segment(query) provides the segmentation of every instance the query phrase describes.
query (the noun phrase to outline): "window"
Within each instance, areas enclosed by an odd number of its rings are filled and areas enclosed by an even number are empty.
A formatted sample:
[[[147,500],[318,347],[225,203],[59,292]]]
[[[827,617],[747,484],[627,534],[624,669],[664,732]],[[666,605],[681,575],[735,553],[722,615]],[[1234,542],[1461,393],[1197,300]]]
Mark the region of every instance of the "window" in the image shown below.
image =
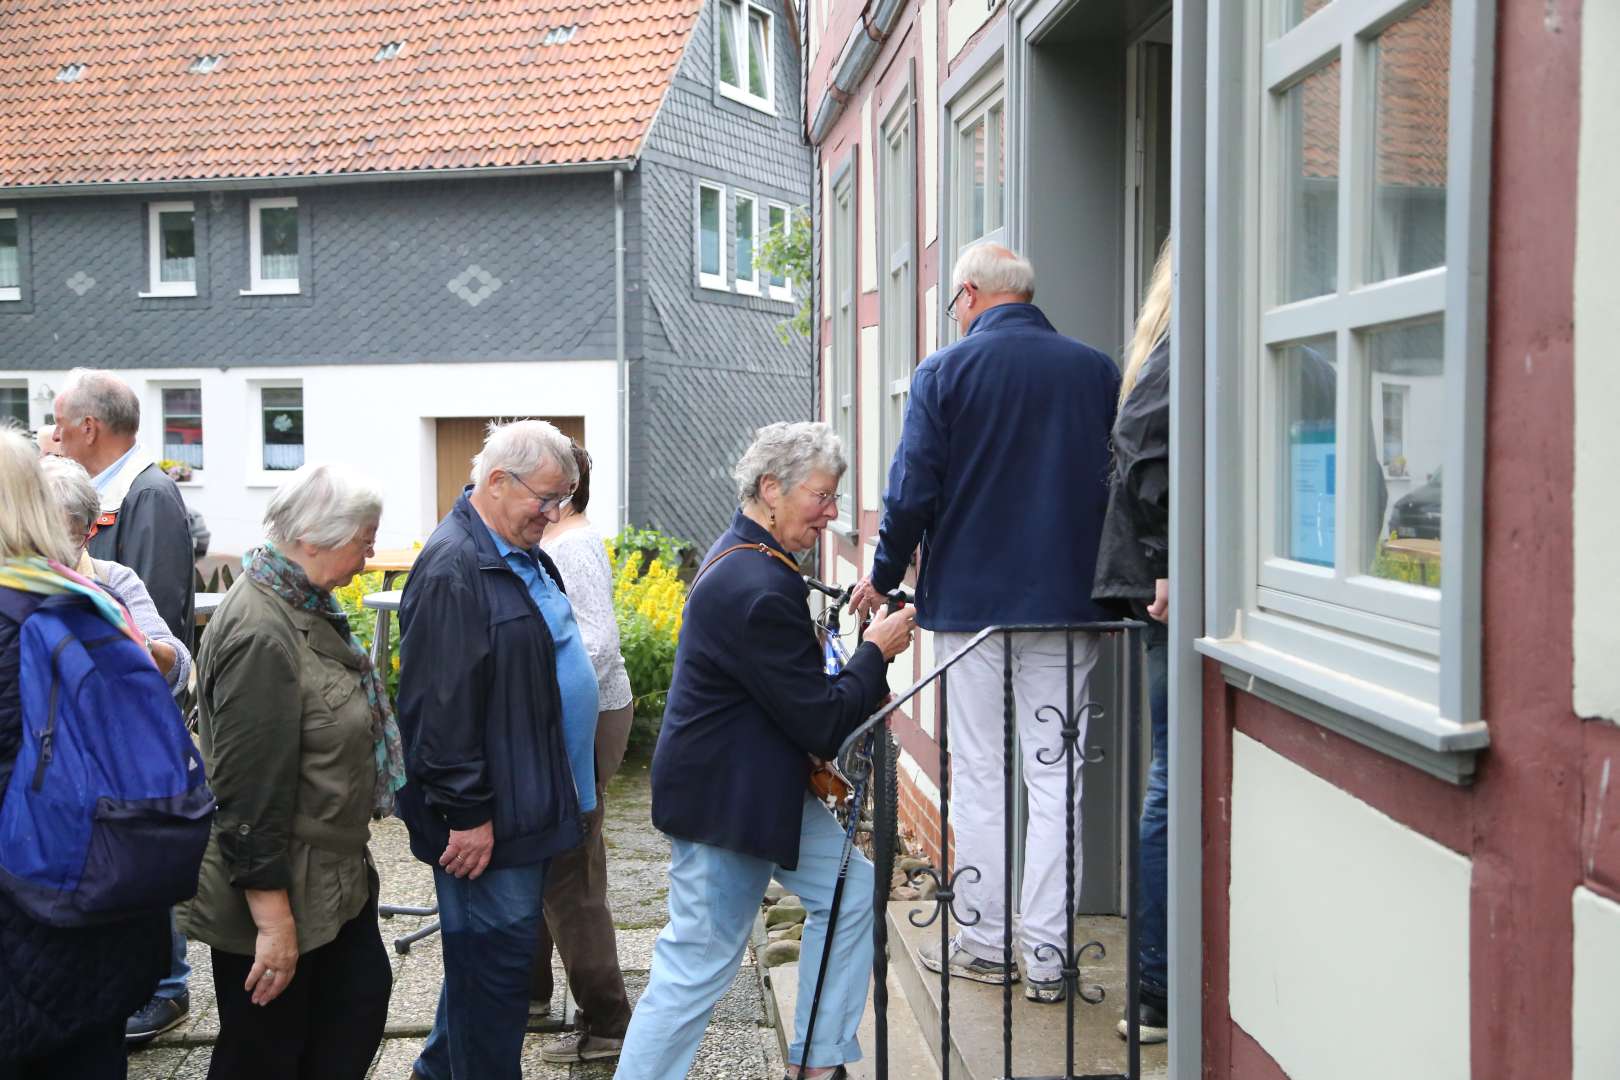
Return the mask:
[[[161,390],[162,440],[162,459],[181,462],[196,471],[204,468],[201,393],[199,386],[165,388]]]
[[[700,183],[698,189],[697,239],[699,282],[703,287],[727,291],[729,285],[726,276],[724,245],[725,236],[724,221],[725,189],[717,185]]]
[[[7,421],[11,421],[25,429],[30,427],[30,420],[28,400],[28,388],[25,383],[0,385],[0,426],[4,425]]]
[[[218,66],[223,58],[223,54],[209,54],[196,57],[188,67],[188,72],[195,74],[205,74],[212,73]]]
[[[768,235],[786,237],[791,234],[791,217],[788,209],[784,204],[768,204]],[[773,272],[769,279],[769,294],[772,299],[791,302],[793,298],[792,283],[790,279],[780,272]]]
[[[1488,4],[1483,0],[1433,0],[1365,5],[1308,0],[1269,0],[1269,17],[1243,51],[1254,91],[1249,118],[1224,117],[1210,153],[1258,221],[1213,228],[1216,305],[1245,309],[1210,342],[1215,354],[1241,366],[1220,379],[1232,407],[1211,437],[1237,452],[1228,472],[1234,496],[1212,511],[1211,534],[1242,535],[1246,543],[1224,560],[1216,614],[1223,638],[1200,641],[1202,651],[1381,730],[1403,736],[1410,755],[1483,746],[1478,710],[1478,578],[1482,408],[1483,296],[1490,91]]]
[[[383,62],[397,59],[400,55],[405,43],[401,40],[386,43],[380,47],[373,58],[374,62]]]
[[[56,76],[56,81],[63,82],[74,82],[79,80],[84,73],[86,65],[79,63],[71,63],[61,66]]]
[[[16,301],[21,299],[21,270],[17,211],[13,209],[0,209],[0,301]]]
[[[302,387],[267,387],[260,389],[263,469],[267,471],[282,471],[295,470],[303,465],[305,455]]]
[[[196,233],[193,202],[155,202],[148,205],[149,263],[148,289],[145,296],[195,296],[197,292]]]
[[[720,91],[727,96],[764,111],[773,111],[773,17],[769,10],[748,0],[720,0],[717,11],[718,66]]]
[[[300,291],[300,226],[296,198],[275,198],[253,199],[249,202],[250,259],[250,287],[245,294],[278,293],[296,293]]]
[[[878,176],[880,214],[880,273],[881,367],[884,395],[881,418],[881,461],[886,470],[899,444],[916,356],[915,193],[915,164],[911,99],[909,93],[894,108],[884,128]]]
[[[997,80],[992,88],[968,99],[970,104],[956,112],[954,120],[954,148],[952,158],[952,184],[954,240],[957,252],[979,241],[989,239],[999,240],[1004,226],[1005,136],[1003,89]],[[992,78],[1000,80],[999,70]]]
[[[833,309],[832,357],[825,392],[834,428],[842,442],[846,459],[857,460],[856,431],[856,337],[857,333],[856,284],[857,278],[854,174],[853,158],[834,185],[832,223],[830,232]],[[839,523],[847,529],[854,528],[852,479],[846,478],[838,499]]]
[[[734,257],[736,292],[758,296],[760,291],[758,270],[755,264],[755,237],[758,219],[757,201],[753,196],[739,193],[735,197],[734,213],[735,227],[735,250]]]

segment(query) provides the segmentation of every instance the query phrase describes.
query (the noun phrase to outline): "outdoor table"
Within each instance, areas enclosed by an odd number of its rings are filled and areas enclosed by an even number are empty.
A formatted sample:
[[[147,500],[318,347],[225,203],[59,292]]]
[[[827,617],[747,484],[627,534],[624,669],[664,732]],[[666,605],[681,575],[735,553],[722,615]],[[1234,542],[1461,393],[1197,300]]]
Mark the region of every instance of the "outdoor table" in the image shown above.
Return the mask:
[[[389,652],[388,639],[393,612],[397,611],[399,594],[394,588],[396,580],[411,569],[420,549],[389,549],[376,551],[365,564],[364,571],[368,573],[381,572],[383,576],[383,591],[365,596],[362,604],[377,611],[372,657],[374,665],[386,677]],[[392,597],[391,603],[382,598]],[[379,598],[377,603],[372,603],[373,598]]]
[[[194,621],[196,626],[201,627],[207,623],[224,598],[226,594],[221,592],[196,592],[194,596]]]
[[[373,665],[386,681],[390,659],[389,631],[392,614],[398,611],[403,590],[391,590],[367,594],[362,599],[362,606],[377,612],[371,655]]]
[[[1442,541],[1410,538],[1387,540],[1384,546],[1387,552],[1408,556],[1416,560],[1420,566],[1424,585],[1431,585],[1431,569],[1438,569],[1441,559]]]

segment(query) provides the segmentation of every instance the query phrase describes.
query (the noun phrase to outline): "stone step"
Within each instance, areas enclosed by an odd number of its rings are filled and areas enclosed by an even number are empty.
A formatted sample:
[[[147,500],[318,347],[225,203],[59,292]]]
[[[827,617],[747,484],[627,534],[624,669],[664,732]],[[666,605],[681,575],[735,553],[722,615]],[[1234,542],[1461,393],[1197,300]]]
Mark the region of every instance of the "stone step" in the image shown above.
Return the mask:
[[[1126,1044],[1115,1031],[1125,1000],[1125,921],[1116,917],[1087,916],[1077,920],[1077,942],[1100,941],[1107,953],[1100,962],[1090,952],[1082,962],[1082,981],[1088,986],[1101,985],[1106,996],[1101,1004],[1073,1003],[1073,1074],[1065,1072],[1070,1008],[1065,1004],[1039,1004],[1025,1000],[1021,983],[1012,986],[1012,1077],[1117,1077],[1126,1075]],[[1004,1035],[1004,988],[958,978],[950,980],[950,1075],[957,1080],[986,1080],[1008,1076]],[[933,904],[897,900],[888,907],[890,980],[898,982],[921,1030],[930,1034],[925,1043],[936,1066],[941,1062],[940,1020],[943,1000],[940,975],[924,967],[917,952],[924,943],[939,944],[940,924],[918,929],[908,917],[913,912],[931,913]],[[1163,1080],[1168,1074],[1166,1044],[1141,1047],[1141,1080]],[[891,1021],[904,1007],[898,1000],[890,1008]]]

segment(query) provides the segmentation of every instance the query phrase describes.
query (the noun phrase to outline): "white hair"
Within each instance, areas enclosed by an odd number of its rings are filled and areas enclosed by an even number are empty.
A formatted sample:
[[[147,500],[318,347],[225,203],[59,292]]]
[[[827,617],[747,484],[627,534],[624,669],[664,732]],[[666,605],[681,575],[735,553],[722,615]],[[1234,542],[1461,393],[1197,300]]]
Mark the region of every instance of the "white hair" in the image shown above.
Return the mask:
[[[973,284],[981,293],[992,294],[1011,293],[1032,301],[1035,293],[1035,275],[1031,262],[1000,244],[981,242],[970,247],[960,255],[953,269],[952,282],[953,291],[965,284]]]
[[[812,471],[822,469],[841,477],[847,468],[841,441],[829,423],[803,421],[773,423],[757,430],[755,439],[735,466],[733,473],[740,503],[757,500],[762,479],[773,475],[784,489],[793,487],[805,480]]]
[[[77,559],[76,545],[69,542],[59,514],[46,487],[37,450],[27,436],[4,421],[0,421],[0,505],[6,509],[0,516],[0,560],[19,557],[42,556],[70,565]]]
[[[76,423],[86,417],[93,417],[101,421],[113,433],[132,436],[138,432],[140,419],[140,399],[124,380],[109,372],[82,368],[71,370],[58,397],[67,415],[54,417],[57,423]]]
[[[331,549],[343,546],[380,519],[383,503],[381,491],[372,481],[345,466],[321,464],[301,466],[270,500],[263,521],[268,538],[280,546],[300,540],[318,549]]]
[[[51,496],[68,521],[77,523],[77,534],[70,529],[69,539],[76,545],[81,541],[85,532],[100,515],[100,498],[86,469],[76,461],[56,455],[41,459],[42,472]]]
[[[477,490],[486,489],[492,473],[498,470],[521,479],[549,460],[558,466],[568,485],[577,485],[579,478],[578,467],[573,454],[571,440],[549,422],[531,419],[490,424],[482,451],[472,459],[471,479]]]

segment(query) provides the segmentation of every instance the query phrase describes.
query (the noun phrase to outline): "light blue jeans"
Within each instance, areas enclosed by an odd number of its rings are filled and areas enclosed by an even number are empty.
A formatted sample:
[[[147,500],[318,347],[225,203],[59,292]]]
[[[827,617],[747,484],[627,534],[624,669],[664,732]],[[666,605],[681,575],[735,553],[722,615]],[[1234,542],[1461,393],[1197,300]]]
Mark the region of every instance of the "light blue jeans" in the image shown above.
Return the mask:
[[[702,843],[673,839],[668,898],[670,920],[656,940],[649,984],[635,1007],[615,1076],[617,1080],[677,1080],[687,1075],[716,1003],[731,985],[743,955],[765,889],[772,877],[804,901],[808,917],[803,935],[793,1044],[789,1047],[789,1065],[800,1062],[844,839],[844,833],[831,813],[808,793],[805,797],[798,866],[788,871],[765,860]],[[861,1059],[856,1033],[864,1008],[871,975],[874,871],[871,862],[857,849],[852,853],[811,1051],[805,1064],[810,1067],[830,1066]]]

